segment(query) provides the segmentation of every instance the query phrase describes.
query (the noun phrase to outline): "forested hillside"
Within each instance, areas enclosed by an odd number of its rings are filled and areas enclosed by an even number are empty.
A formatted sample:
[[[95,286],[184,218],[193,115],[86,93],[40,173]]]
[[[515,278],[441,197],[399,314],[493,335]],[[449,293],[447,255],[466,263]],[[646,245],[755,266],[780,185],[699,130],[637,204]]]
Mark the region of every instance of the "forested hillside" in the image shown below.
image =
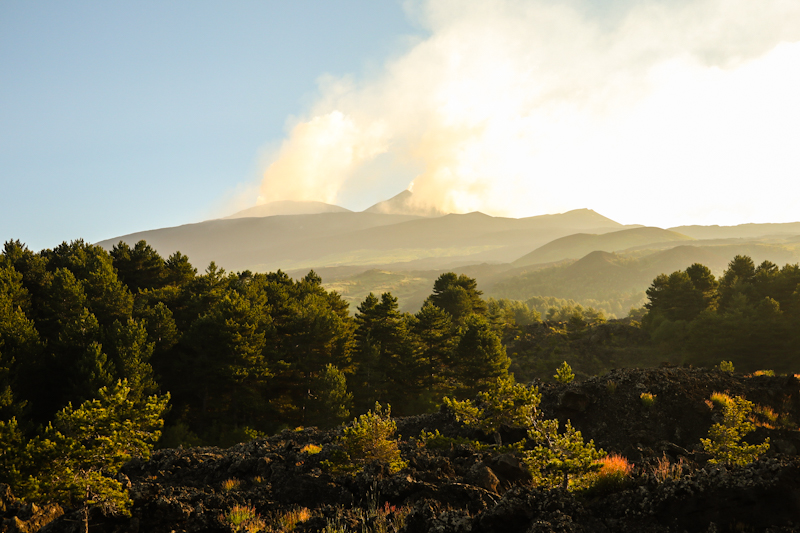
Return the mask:
[[[231,444],[254,434],[303,425],[334,425],[378,402],[394,404],[397,415],[434,411],[444,394],[466,398],[511,368],[518,379],[547,378],[564,359],[581,375],[597,374],[615,367],[653,365],[666,361],[712,366],[725,358],[743,370],[769,368],[784,372],[794,371],[800,348],[798,328],[800,270],[795,264],[780,268],[767,261],[756,267],[748,256],[736,256],[718,281],[708,268],[695,263],[685,271],[659,275],[650,287],[642,329],[635,320],[607,322],[603,312],[568,299],[569,291],[526,300],[484,299],[474,278],[450,273],[439,275],[423,305],[414,313],[399,311],[396,297],[388,292],[367,296],[352,310],[337,292],[326,291],[314,271],[297,280],[281,273],[226,272],[212,263],[201,274],[179,251],[164,259],[142,240],[132,248],[122,242],[110,251],[77,240],[36,254],[17,241],[6,242],[0,261],[0,348],[3,421],[14,416],[28,430],[47,423],[63,407],[93,398],[99,389],[125,378],[135,399],[169,392],[172,397],[162,444]],[[630,281],[629,260],[598,252],[567,267],[585,279],[604,278],[610,284]]]
[[[147,458],[152,447],[211,445],[228,446],[299,426],[330,428],[380,405],[391,405],[395,417],[437,412],[442,404],[460,420],[478,424],[482,415],[469,400],[510,402],[520,408],[509,393],[534,402],[537,393],[519,383],[582,380],[620,368],[688,364],[761,374],[796,374],[800,367],[800,266],[763,261],[757,266],[749,256],[736,255],[718,279],[707,266],[698,263],[655,277],[646,292],[647,304],[623,320],[607,320],[602,311],[550,295],[521,300],[484,298],[474,278],[450,272],[439,275],[421,307],[414,313],[399,311],[397,298],[389,292],[368,295],[352,310],[337,292],[326,290],[313,270],[296,280],[283,273],[225,272],[212,262],[201,274],[180,251],[164,259],[143,240],[131,247],[121,242],[109,252],[79,240],[36,253],[17,241],[5,242],[0,261],[0,478],[10,484],[16,494],[32,501],[54,502],[87,512],[92,504],[119,511],[132,504],[118,472],[133,457]],[[607,276],[611,284],[625,275],[611,275],[630,263],[611,254],[597,253],[569,266],[588,276]],[[584,443],[568,426],[561,435],[557,424],[530,431],[534,442],[563,439]],[[495,422],[479,422],[499,440],[502,426],[515,423],[498,404]],[[590,442],[584,460],[597,460]]]

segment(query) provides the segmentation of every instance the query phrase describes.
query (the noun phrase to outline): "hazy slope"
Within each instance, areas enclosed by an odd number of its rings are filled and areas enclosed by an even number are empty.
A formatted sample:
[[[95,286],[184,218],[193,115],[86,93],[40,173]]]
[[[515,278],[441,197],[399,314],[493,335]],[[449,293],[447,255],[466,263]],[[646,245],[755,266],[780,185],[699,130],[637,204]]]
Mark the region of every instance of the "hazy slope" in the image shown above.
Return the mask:
[[[606,232],[625,227],[589,210],[576,210],[564,214],[518,219],[494,217],[478,213],[427,218],[409,215],[393,215],[370,213],[330,213],[225,219],[136,233],[102,241],[100,245],[109,248],[122,239],[131,245],[143,238],[165,256],[178,250],[187,255],[194,264],[202,267],[212,260],[229,270],[251,269],[257,271],[302,269],[348,265],[393,265],[404,263],[410,268],[438,268],[456,264],[471,264],[489,261],[497,263],[508,262],[519,256],[519,251],[529,249],[577,231]]]
[[[223,219],[231,219],[249,217],[261,217],[281,215],[294,215],[351,212],[351,211],[343,207],[316,201],[276,201],[252,207],[238,212]]]
[[[165,257],[178,250],[187,255],[192,263],[201,269],[212,260],[229,270],[254,269],[263,264],[263,270],[288,269],[296,258],[315,254],[312,243],[321,239],[335,240],[336,236],[374,226],[392,224],[410,220],[416,217],[404,215],[381,215],[349,212],[345,213],[326,213],[310,215],[293,215],[206,221],[199,223],[139,232],[101,241],[97,244],[109,249],[121,240],[131,245],[143,239]]]
[[[593,234],[576,234],[557,239],[544,245],[516,260],[512,264],[517,267],[577,258],[582,257],[593,251],[601,251],[612,252],[659,243],[693,240],[692,238],[678,233],[653,227],[639,227],[599,235]]]
[[[696,225],[680,226],[668,229],[698,239],[712,239],[745,238],[749,239],[767,236],[778,235],[800,235],[800,222],[793,222],[791,223],[778,223],[744,224],[733,226],[700,226]]]
[[[735,255],[749,255],[757,265],[767,259],[781,266],[797,262],[800,257],[798,249],[787,246],[753,243],[736,244],[699,246],[691,245],[680,245],[667,250],[632,254],[595,251],[577,260],[568,260],[560,264],[529,271],[517,269],[499,272],[491,278],[485,279],[482,286],[488,295],[523,300],[536,296],[551,296],[579,300],[609,300],[623,298],[645,291],[657,275],[685,269],[695,262],[709,267],[716,276],[720,276]]]

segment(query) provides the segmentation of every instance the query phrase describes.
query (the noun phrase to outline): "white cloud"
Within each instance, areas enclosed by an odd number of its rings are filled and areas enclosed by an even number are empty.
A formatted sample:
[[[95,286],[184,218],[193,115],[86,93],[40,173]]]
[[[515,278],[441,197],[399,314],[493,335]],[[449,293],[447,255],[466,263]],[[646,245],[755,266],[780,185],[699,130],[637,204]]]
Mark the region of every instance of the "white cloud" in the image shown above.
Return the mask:
[[[369,80],[325,78],[319,100],[306,117],[295,125],[263,177],[262,200],[301,199],[333,202],[357,182],[358,170],[382,153],[421,170],[413,179],[415,197],[448,211],[471,211],[524,216],[587,206],[622,221],[666,226],[686,222],[724,223],[798,219],[792,200],[800,191],[800,162],[794,154],[800,140],[800,111],[795,103],[800,84],[800,1],[702,0],[611,2],[599,9],[597,3],[496,0],[433,0],[409,5],[409,10],[431,33]]]

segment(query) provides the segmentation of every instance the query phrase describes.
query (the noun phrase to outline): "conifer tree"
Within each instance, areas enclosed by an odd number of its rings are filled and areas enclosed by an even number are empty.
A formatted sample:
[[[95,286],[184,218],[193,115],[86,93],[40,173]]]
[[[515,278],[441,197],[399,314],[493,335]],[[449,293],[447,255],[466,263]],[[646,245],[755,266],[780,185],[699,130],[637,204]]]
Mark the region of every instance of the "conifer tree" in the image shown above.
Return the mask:
[[[122,380],[113,387],[100,389],[97,399],[89,400],[76,409],[69,405],[57,414],[54,420],[41,435],[28,442],[24,451],[33,467],[30,478],[19,489],[24,497],[39,501],[54,501],[72,508],[83,508],[85,525],[88,520],[89,507],[100,507],[105,514],[128,513],[131,502],[124,488],[114,477],[124,463],[135,457],[148,458],[154,443],[158,440],[163,423],[162,416],[169,400],[169,394],[160,397],[152,396],[139,405],[132,400],[130,387]]]
[[[466,321],[463,333],[454,352],[449,367],[453,369],[453,376],[459,388],[461,397],[472,397],[480,390],[494,383],[497,379],[507,375],[510,360],[506,354],[505,348],[485,318],[477,315],[471,315]]]
[[[117,270],[119,278],[134,295],[143,289],[154,289],[162,287],[167,281],[167,272],[166,263],[154,249],[143,240],[139,240],[132,249],[127,243],[121,241],[113,247],[110,253],[113,260],[113,265]]]
[[[481,298],[482,292],[478,290],[476,280],[463,274],[459,275],[452,272],[442,274],[434,283],[433,291],[427,300],[449,313],[455,321],[459,322],[471,314],[483,315],[486,311],[486,305]]]
[[[426,302],[416,315],[413,329],[418,345],[413,361],[416,379],[413,384],[412,389],[418,395],[427,397],[427,402],[432,406],[438,403],[445,394],[451,393],[454,388],[452,380],[453,370],[448,366],[454,361],[453,354],[457,341],[452,320],[450,315],[430,302]]]
[[[143,323],[131,318],[124,325],[117,321],[112,324],[108,331],[106,346],[116,371],[115,374],[117,378],[126,380],[134,398],[138,399],[155,393],[157,388],[154,378],[150,360],[153,353],[154,343],[149,342],[147,332]]]
[[[308,423],[324,429],[338,425],[349,417],[353,399],[353,395],[347,391],[345,374],[332,364],[328,364],[319,374],[315,381],[313,391],[313,400],[310,404],[308,419]]]

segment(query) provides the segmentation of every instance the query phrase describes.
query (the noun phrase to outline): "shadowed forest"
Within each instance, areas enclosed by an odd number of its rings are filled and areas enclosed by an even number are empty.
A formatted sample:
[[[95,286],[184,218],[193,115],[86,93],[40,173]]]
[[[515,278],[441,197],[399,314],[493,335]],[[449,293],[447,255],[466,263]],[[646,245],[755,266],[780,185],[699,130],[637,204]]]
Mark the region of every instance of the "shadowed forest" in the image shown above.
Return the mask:
[[[326,291],[314,271],[295,281],[283,273],[226,272],[211,263],[201,274],[180,251],[164,259],[142,240],[132,248],[122,242],[110,251],[78,240],[36,254],[14,240],[5,244],[0,264],[0,384],[3,421],[15,417],[27,432],[44,425],[63,407],[93,398],[98,390],[125,378],[135,399],[169,392],[171,399],[161,446],[210,444],[227,446],[256,435],[301,426],[331,427],[370,408],[376,401],[392,405],[395,415],[413,415],[437,410],[443,396],[469,398],[510,371],[519,382],[549,379],[564,360],[580,378],[602,374],[614,368],[656,366],[664,362],[712,367],[724,359],[745,373],[766,369],[781,373],[795,372],[800,351],[800,268],[796,265],[778,266],[766,261],[756,266],[747,256],[735,256],[719,280],[701,264],[655,278],[647,291],[648,303],[625,319],[607,321],[601,312],[553,298],[535,298],[527,303],[506,299],[484,299],[474,279],[462,274],[444,273],[435,282],[424,304],[416,313],[400,312],[393,294],[369,295],[352,311],[336,292]]]

